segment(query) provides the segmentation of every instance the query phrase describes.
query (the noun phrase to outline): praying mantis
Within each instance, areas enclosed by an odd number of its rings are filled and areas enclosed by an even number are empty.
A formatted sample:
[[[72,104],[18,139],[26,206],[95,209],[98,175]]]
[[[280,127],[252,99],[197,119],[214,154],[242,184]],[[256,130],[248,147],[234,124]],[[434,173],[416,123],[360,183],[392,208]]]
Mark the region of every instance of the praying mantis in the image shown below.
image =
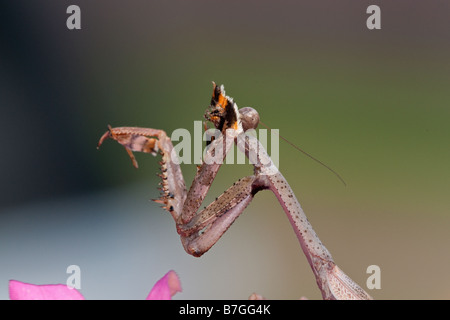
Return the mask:
[[[330,253],[322,243],[309,222],[288,182],[278,170],[262,145],[255,137],[245,134],[249,129],[256,129],[259,122],[259,113],[251,107],[238,108],[233,99],[226,95],[224,85],[218,86],[213,81],[213,92],[210,105],[203,116],[222,134],[207,144],[203,163],[197,167],[197,172],[188,192],[171,140],[163,130],[137,127],[112,127],[108,125],[109,130],[103,134],[98,143],[99,148],[107,138],[115,140],[124,147],[137,169],[138,165],[133,152],[149,153],[162,156],[161,167],[161,197],[155,201],[161,204],[173,217],[185,251],[194,256],[199,257],[211,248],[245,209],[258,191],[271,190],[279,201],[291,224],[315,276],[317,284],[322,294],[323,299],[373,299],[365,291],[336,265]],[[223,161],[210,161],[218,158],[222,160],[235,144],[249,158],[254,168],[253,175],[239,179],[214,201],[202,210],[199,209]]]

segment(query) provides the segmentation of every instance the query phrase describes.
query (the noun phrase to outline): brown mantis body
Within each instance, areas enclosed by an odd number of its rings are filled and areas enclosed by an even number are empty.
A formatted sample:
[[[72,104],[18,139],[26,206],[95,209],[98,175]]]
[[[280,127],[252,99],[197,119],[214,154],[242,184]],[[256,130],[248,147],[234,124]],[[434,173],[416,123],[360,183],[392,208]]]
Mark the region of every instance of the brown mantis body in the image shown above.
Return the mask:
[[[275,166],[266,151],[257,139],[245,134],[247,130],[256,128],[260,119],[257,111],[249,107],[239,109],[230,97],[226,96],[223,86],[214,85],[213,94],[210,105],[205,114],[205,118],[213,123],[222,134],[209,144],[203,164],[199,168],[189,191],[187,191],[180,167],[175,158],[174,148],[170,139],[163,130],[133,127],[124,127],[110,128],[101,138],[98,147],[108,138],[112,138],[124,146],[136,168],[137,163],[132,152],[136,151],[155,154],[162,153],[162,174],[162,197],[155,201],[161,203],[171,214],[174,220],[184,248],[191,255],[200,256],[210,249],[244,210],[258,191],[269,189],[274,193],[287,215],[316,278],[316,281],[324,299],[372,299],[369,295],[334,263],[330,253],[322,243],[313,229],[287,181]],[[221,162],[208,161],[222,151],[221,156],[222,161],[235,143],[244,152],[254,166],[254,174],[240,179],[208,206],[199,212],[198,211],[221,165]]]

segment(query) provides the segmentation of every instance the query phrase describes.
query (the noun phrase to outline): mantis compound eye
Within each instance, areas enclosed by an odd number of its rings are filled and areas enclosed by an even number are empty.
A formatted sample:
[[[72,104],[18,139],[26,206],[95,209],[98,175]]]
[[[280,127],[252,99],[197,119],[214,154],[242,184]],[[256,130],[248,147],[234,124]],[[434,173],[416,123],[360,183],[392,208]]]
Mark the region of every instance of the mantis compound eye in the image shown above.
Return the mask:
[[[240,117],[242,124],[243,130],[245,131],[249,129],[255,129],[258,125],[260,120],[258,112],[253,108],[249,107],[245,107],[240,109],[239,108]]]

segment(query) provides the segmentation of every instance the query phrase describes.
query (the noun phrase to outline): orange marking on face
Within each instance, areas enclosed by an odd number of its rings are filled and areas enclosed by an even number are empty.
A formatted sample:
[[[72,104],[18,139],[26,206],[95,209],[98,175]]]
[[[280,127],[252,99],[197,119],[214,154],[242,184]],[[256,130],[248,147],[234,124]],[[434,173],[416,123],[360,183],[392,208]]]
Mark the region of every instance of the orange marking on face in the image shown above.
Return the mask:
[[[218,105],[223,109],[225,109],[226,103],[227,105],[227,100],[225,96],[221,93],[218,99]]]

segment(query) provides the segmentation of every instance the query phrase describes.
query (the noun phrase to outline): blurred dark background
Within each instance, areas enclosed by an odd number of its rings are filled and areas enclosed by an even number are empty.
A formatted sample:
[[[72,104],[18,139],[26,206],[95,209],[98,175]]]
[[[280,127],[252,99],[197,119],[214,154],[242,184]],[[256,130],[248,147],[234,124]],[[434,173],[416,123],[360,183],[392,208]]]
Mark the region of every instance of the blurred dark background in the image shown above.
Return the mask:
[[[155,127],[170,133],[178,127],[193,131],[193,121],[201,119],[211,97],[211,80],[223,85],[239,106],[257,107],[264,122],[339,172],[349,185],[344,188],[332,174],[281,141],[280,168],[298,196],[315,229],[344,271],[364,287],[366,266],[377,263],[382,269],[382,289],[370,292],[375,298],[398,299],[450,298],[448,271],[450,159],[449,139],[450,99],[450,3],[443,1],[164,1],[38,1],[4,1],[0,6],[0,142],[3,151],[0,160],[0,298],[7,298],[7,280],[13,279],[35,283],[65,282],[67,265],[80,264],[84,273],[82,293],[88,298],[145,298],[153,283],[171,267],[184,279],[184,292],[179,298],[247,298],[254,290],[270,298],[295,299],[303,295],[320,299],[312,274],[279,205],[270,193],[259,194],[244,214],[211,251],[198,260],[184,254],[171,218],[147,199],[157,197],[157,159],[137,154],[141,169],[135,171],[123,149],[110,141],[97,151],[96,144],[107,125]],[[224,166],[213,186],[211,200],[237,179],[252,171],[248,166]],[[366,8],[373,3],[381,7],[381,30],[366,29]],[[81,30],[66,29],[66,8],[73,3],[81,8]],[[196,168],[185,165],[185,180],[189,186]]]

